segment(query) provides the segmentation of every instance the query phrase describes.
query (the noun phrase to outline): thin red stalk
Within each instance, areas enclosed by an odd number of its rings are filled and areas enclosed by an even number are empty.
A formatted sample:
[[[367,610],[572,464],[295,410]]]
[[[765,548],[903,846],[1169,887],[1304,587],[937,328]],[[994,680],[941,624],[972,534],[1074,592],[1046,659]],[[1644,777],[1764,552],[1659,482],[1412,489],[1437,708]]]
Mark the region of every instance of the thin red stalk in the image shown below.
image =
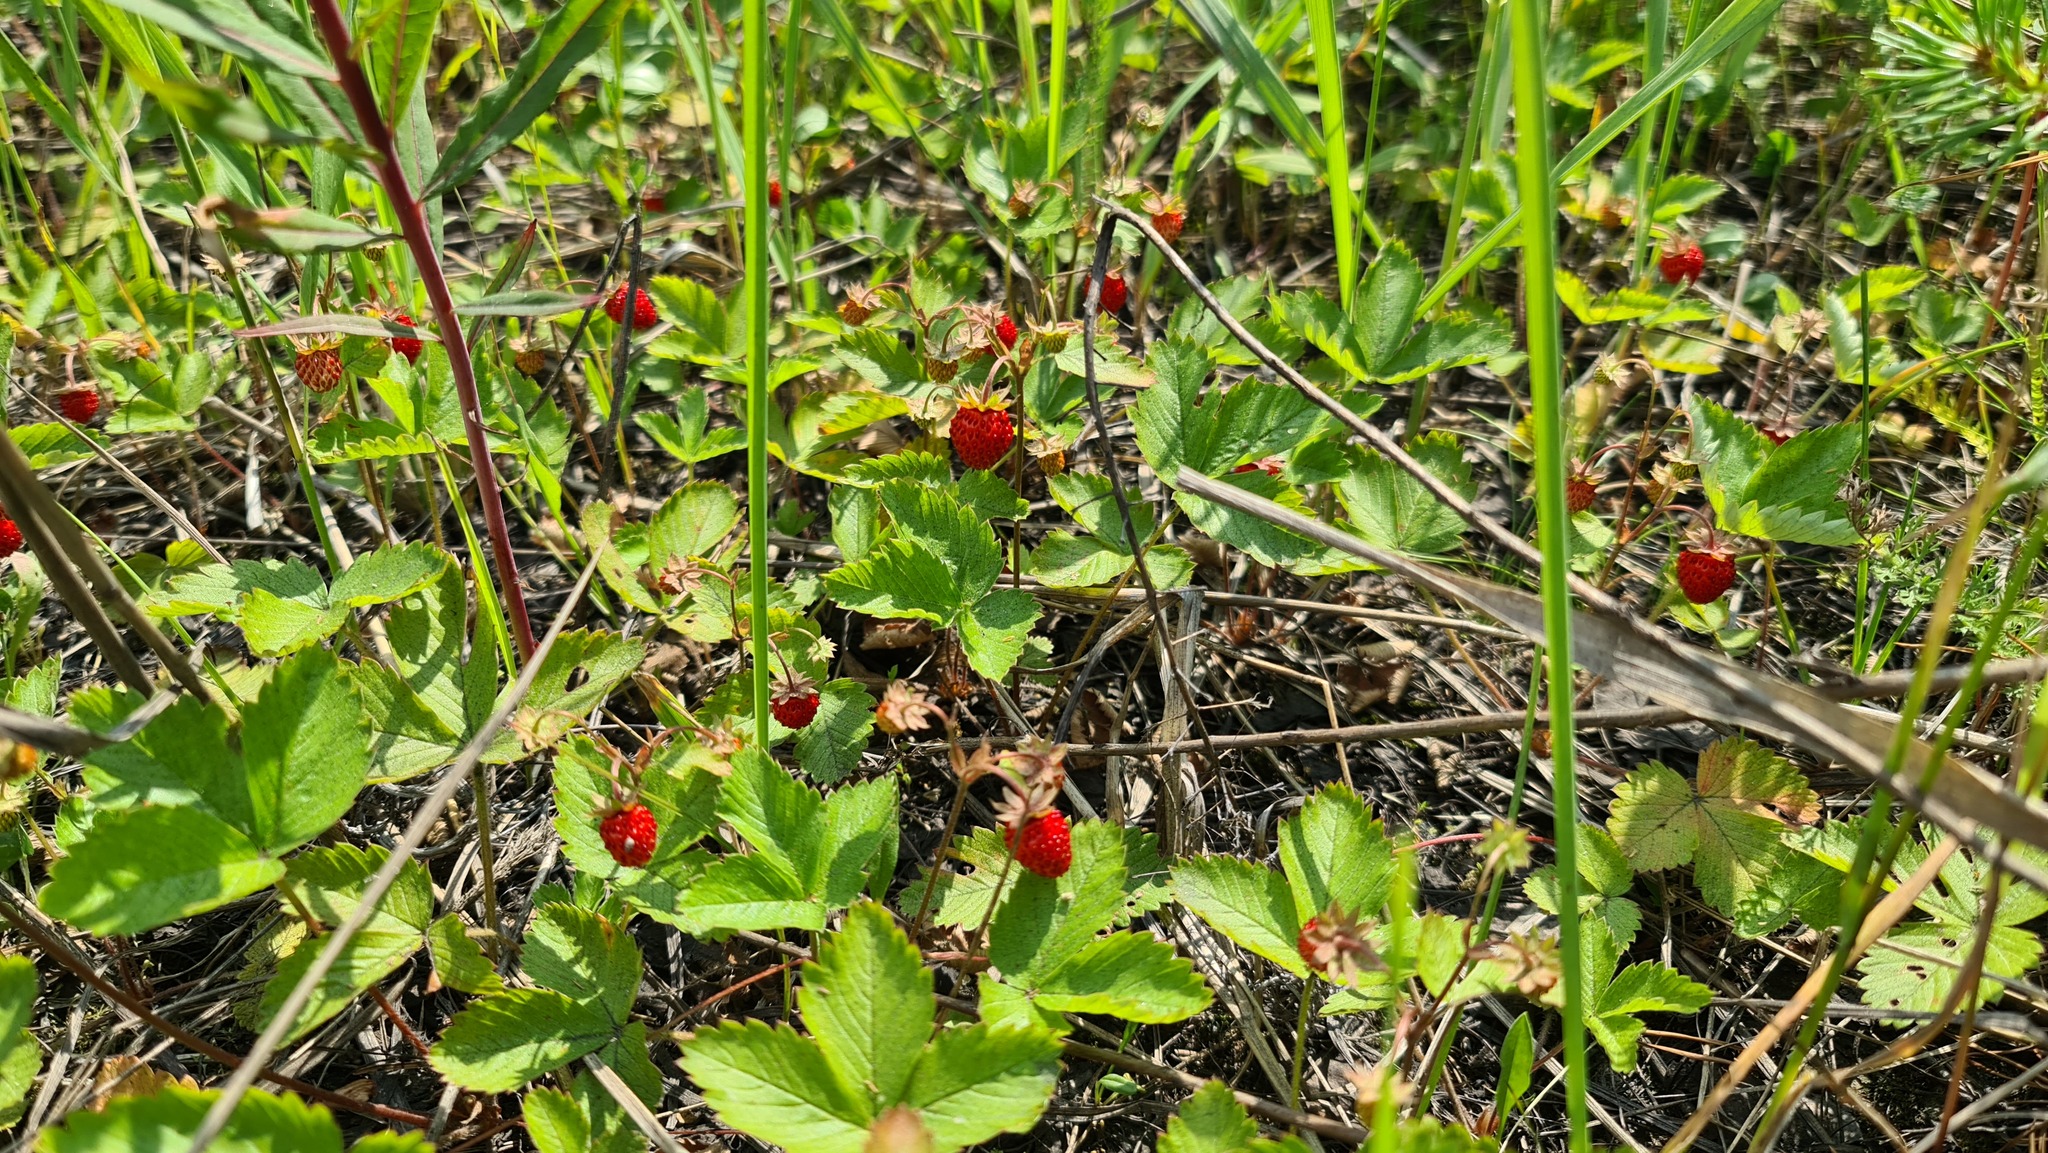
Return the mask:
[[[347,24],[336,0],[311,0],[309,5],[368,147],[375,155],[378,178],[391,203],[425,289],[449,357],[451,373],[459,396],[470,462],[476,478],[499,583],[522,660],[531,655],[535,643],[505,520],[502,499],[483,426],[474,369],[446,279],[428,229],[423,206],[410,189],[391,134],[379,113],[370,83],[354,55]]]

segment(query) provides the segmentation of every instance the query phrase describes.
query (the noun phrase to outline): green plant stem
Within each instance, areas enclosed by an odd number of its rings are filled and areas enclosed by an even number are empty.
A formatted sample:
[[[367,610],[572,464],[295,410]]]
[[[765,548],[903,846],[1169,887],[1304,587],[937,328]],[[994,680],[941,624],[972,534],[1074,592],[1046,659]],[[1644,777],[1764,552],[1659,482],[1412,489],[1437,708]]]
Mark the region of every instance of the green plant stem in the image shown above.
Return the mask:
[[[1315,978],[1311,975],[1303,978],[1300,992],[1296,1034],[1291,1058],[1289,1103],[1293,1108],[1300,1109],[1302,1104],[1302,1083],[1305,1051],[1307,1042],[1310,1011]]]
[[[766,0],[745,0],[743,19],[743,66],[742,79],[745,201],[743,238],[747,331],[748,533],[750,592],[751,690],[756,742],[764,751],[770,744],[769,707],[768,536],[769,466],[767,447],[770,405],[768,346],[769,305],[768,102],[769,98],[768,53],[769,25]]]
[[[1637,217],[1633,256],[1633,276],[1638,284],[1648,281],[1654,204],[1650,159],[1658,135],[1656,118],[1650,117],[1644,119],[1644,126],[1634,145],[1634,158]],[[1662,70],[1668,33],[1669,0],[1648,0],[1645,9],[1644,54],[1643,75],[1651,76]]]
[[[1576,910],[1579,884],[1575,858],[1578,812],[1573,732],[1572,607],[1568,579],[1571,558],[1565,488],[1567,447],[1563,395],[1559,305],[1554,282],[1556,254],[1554,191],[1549,158],[1549,125],[1545,54],[1549,9],[1544,0],[1515,0],[1512,29],[1518,180],[1522,207],[1532,226],[1523,229],[1523,282],[1532,412],[1535,436],[1538,538],[1543,558],[1540,576],[1547,658],[1546,698],[1552,720],[1554,838],[1559,908]],[[1571,1149],[1576,1153],[1589,1152],[1587,1085],[1580,923],[1574,916],[1560,917],[1559,942],[1563,992],[1563,1042]]]

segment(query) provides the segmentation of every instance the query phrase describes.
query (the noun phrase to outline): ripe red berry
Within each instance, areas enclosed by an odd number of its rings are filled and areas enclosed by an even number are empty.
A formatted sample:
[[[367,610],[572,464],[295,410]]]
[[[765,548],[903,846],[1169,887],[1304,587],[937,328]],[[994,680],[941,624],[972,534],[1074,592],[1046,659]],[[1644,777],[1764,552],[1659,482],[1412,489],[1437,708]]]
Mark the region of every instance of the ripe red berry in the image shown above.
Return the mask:
[[[782,205],[784,197],[783,187],[780,181],[776,179],[770,179],[768,183],[768,198],[771,209],[779,209]]]
[[[1181,234],[1185,223],[1185,213],[1177,210],[1169,210],[1153,214],[1151,221],[1154,228],[1166,242],[1170,244],[1176,241]]]
[[[1311,917],[1304,924],[1297,935],[1297,950],[1304,963],[1314,969],[1318,966],[1319,959],[1315,935],[1319,925],[1319,918]]]
[[[1021,835],[1006,827],[1004,831],[1006,846],[1013,847],[1018,864],[1031,872],[1046,878],[1057,878],[1064,875],[1072,865],[1071,831],[1067,817],[1059,810],[1050,810],[1026,820]]]
[[[771,712],[778,723],[791,730],[801,730],[810,724],[818,713],[820,699],[817,691],[805,689],[800,691],[776,695],[771,701]]]
[[[651,213],[661,213],[667,210],[666,194],[658,190],[651,190],[644,193],[641,200],[643,211]]]
[[[98,389],[91,386],[79,386],[63,390],[57,397],[58,407],[67,420],[77,424],[89,424],[100,411],[102,398]]]
[[[1103,312],[1114,313],[1121,311],[1128,299],[1128,286],[1123,276],[1119,273],[1110,273],[1105,276],[1102,282],[1100,292],[1100,306]]]
[[[1659,262],[1660,275],[1665,283],[1674,285],[1683,281],[1689,283],[1696,282],[1704,270],[1705,262],[1704,253],[1697,244],[1690,241],[1682,241],[1664,251]]]
[[[998,319],[994,327],[994,335],[1004,349],[1014,348],[1018,339],[1018,329],[1013,319],[1005,315]]]
[[[614,810],[603,818],[599,831],[604,844],[616,862],[623,866],[637,868],[646,865],[653,856],[658,838],[658,826],[652,813],[644,804],[635,803]]]
[[[1590,509],[1595,502],[1597,495],[1597,490],[1593,481],[1582,473],[1575,473],[1567,477],[1565,492],[1568,512],[1575,516]]]
[[[1733,555],[1718,549],[1688,548],[1680,550],[1676,560],[1676,577],[1682,593],[1692,604],[1708,604],[1722,596],[1734,583],[1736,567]]]
[[[424,343],[421,339],[401,337],[386,341],[390,348],[405,357],[409,363],[416,363],[424,351]],[[384,318],[394,323],[409,327],[413,325],[412,317],[403,313],[394,313]],[[338,366],[338,355],[336,359]]]
[[[1761,434],[1772,442],[1774,446],[1782,445],[1795,434],[1795,430],[1783,426],[1771,424],[1763,424],[1758,426],[1758,430]]]
[[[308,389],[317,393],[325,393],[336,387],[342,379],[343,369],[337,346],[321,345],[298,350],[294,365],[295,374]]]
[[[1276,456],[1269,456],[1256,461],[1247,462],[1237,466],[1232,470],[1233,474],[1241,474],[1256,471],[1263,471],[1272,477],[1281,477],[1286,463]]]
[[[651,327],[659,321],[659,315],[651,298],[643,289],[633,288],[633,328],[640,329]],[[606,302],[605,310],[609,318],[615,323],[624,323],[628,286],[622,283]]]
[[[1015,428],[1010,413],[1004,408],[970,401],[962,404],[950,422],[948,432],[955,450],[964,466],[970,469],[990,469],[1003,459],[1015,442]]]
[[[0,560],[12,555],[23,547],[24,538],[16,522],[0,512]]]

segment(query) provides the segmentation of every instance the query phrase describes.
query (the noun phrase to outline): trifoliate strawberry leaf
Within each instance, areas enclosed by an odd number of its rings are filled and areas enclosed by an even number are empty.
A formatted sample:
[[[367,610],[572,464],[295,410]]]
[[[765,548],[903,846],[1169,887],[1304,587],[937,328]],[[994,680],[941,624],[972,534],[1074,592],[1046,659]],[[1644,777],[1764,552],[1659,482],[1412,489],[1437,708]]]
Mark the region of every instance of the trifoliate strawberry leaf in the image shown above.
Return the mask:
[[[264,854],[240,831],[197,807],[152,806],[96,812],[89,833],[51,866],[49,883],[39,892],[38,902],[46,913],[97,936],[133,935],[219,906],[264,889],[284,874],[284,864]]]
[[[863,904],[851,909],[844,928],[819,946],[818,959],[804,968],[799,1003],[809,1038],[786,1025],[732,1022],[699,1032],[683,1046],[683,1066],[725,1123],[773,1145],[822,1153],[860,1153],[869,1148],[870,1126],[897,1106],[908,1106],[929,1136],[933,1153],[948,1153],[1036,1123],[1055,1085],[1058,1045],[1050,1031],[977,1025],[931,1029],[937,1008],[929,975],[912,943],[878,906]]]
[[[525,974],[536,984],[598,1007],[623,1026],[641,981],[642,964],[639,950],[625,927],[571,905],[552,903],[539,907],[527,932],[520,958]]]
[[[619,864],[605,847],[598,830],[604,816],[615,805],[614,782],[624,776],[625,768],[614,763],[609,752],[587,736],[576,736],[563,743],[557,751],[553,773],[556,811],[555,828],[577,873],[610,879],[636,901],[635,888],[647,874],[662,873],[667,863],[681,858],[716,826],[722,764],[707,750],[684,739],[657,746],[639,780],[639,800],[655,817],[658,833],[653,858],[641,870]]]
[[[1617,788],[1607,827],[1635,868],[1658,871],[1690,862],[1703,898],[1727,915],[1747,906],[1749,920],[1762,919],[1753,903],[1787,851],[1781,841],[1789,820],[1810,821],[1818,815],[1818,799],[1792,764],[1745,737],[1730,737],[1716,742],[1700,755],[1697,788],[1662,763],[1652,762],[1636,770]]]
[[[1296,941],[1301,925],[1289,883],[1279,872],[1235,856],[1197,857],[1179,862],[1171,869],[1176,899],[1233,942],[1301,977],[1309,972],[1300,956]]]
[[[1071,827],[1072,865],[1062,877],[1048,878],[1012,866],[1010,887],[989,929],[989,958],[1011,983],[1028,983],[1065,963],[1113,923],[1124,902],[1124,842],[1120,829],[1099,821],[1083,821]]]
[[[313,569],[295,560],[284,563],[242,561],[211,565],[173,580],[168,592],[157,598],[151,609],[163,615],[184,615],[204,611],[241,626],[252,651],[261,656],[285,655],[328,638],[347,621],[349,610],[394,602],[424,587],[451,561],[447,553],[423,543],[377,549],[363,556],[328,587]]]
[[[1319,915],[1333,904],[1358,917],[1375,916],[1386,901],[1393,868],[1392,848],[1379,822],[1372,817],[1355,791],[1334,784],[1313,795],[1296,814],[1282,823],[1278,839],[1280,860],[1293,897],[1297,924]]]
[[[888,537],[873,546],[862,559],[828,572],[824,578],[827,593],[843,608],[885,619],[925,619],[941,626],[950,626],[965,607],[961,590],[946,562],[930,549],[901,537]]]
[[[1386,549],[1418,555],[1437,554],[1455,546],[1467,528],[1464,521],[1397,464],[1377,453],[1366,449],[1349,475],[1339,482],[1338,493],[1359,535],[1369,543]],[[1436,432],[1425,435],[1410,446],[1411,454],[1452,489],[1469,500],[1477,493],[1471,470],[1456,439],[1447,432]]]
[[[288,1035],[295,1040],[347,1007],[355,998],[393,972],[421,947],[433,908],[432,882],[417,861],[407,861],[392,888],[383,896],[369,921],[347,942],[337,963],[315,988],[313,996],[293,1024]],[[386,849],[345,845],[312,849],[293,858],[279,887],[283,912],[305,911],[329,930],[354,915],[367,884],[388,858]],[[280,962],[259,1003],[259,1017],[267,1025],[325,947],[325,933],[306,937]]]
[[[1695,394],[1688,410],[1691,418],[1692,460],[1698,467],[1701,486],[1716,515],[1732,531],[1727,519],[1746,502],[1751,481],[1770,453],[1771,443],[1756,427],[1700,394]]]
[[[265,688],[243,709],[240,765],[246,784],[251,838],[266,851],[281,853],[313,839],[346,813],[368,777],[368,731],[357,689],[330,652],[315,648],[296,655],[277,666]]]
[[[430,1051],[429,1063],[453,1084],[484,1093],[510,1092],[610,1042],[617,1031],[617,1024],[603,1008],[545,988],[506,989],[475,1001],[456,1016]]]
[[[1993,870],[1987,859],[1959,852],[1944,863],[1935,881],[1914,904],[1934,920],[1900,925],[1887,934],[1858,964],[1864,1004],[1927,1014],[1942,1009],[1976,943]],[[1975,992],[1975,1004],[1997,1001],[2004,988],[1994,977],[2021,978],[2038,965],[2044,949],[2038,935],[2019,926],[2048,911],[2048,897],[2032,887],[2007,878],[1999,889],[1999,901],[1992,912],[1981,979]],[[1901,852],[1894,869],[1909,872],[1926,858],[1926,846],[1915,838]]]
[[[891,480],[879,485],[878,493],[898,535],[931,551],[946,566],[964,601],[976,600],[993,587],[1002,568],[1002,553],[987,522],[945,490],[904,480]]]
[[[1258,1127],[1228,1087],[1220,1081],[1208,1081],[1184,1102],[1159,1139],[1156,1153],[1306,1153],[1307,1146],[1291,1135],[1275,1140],[1260,1138]]]
[[[1859,539],[1837,494],[1861,450],[1860,431],[1855,425],[1841,424],[1809,430],[1775,446],[1746,421],[1696,393],[1689,408],[1693,431],[1693,458],[1699,466],[1701,482],[1723,530],[1776,541],[1841,546],[1855,543]]]
[[[99,1111],[79,1109],[65,1117],[63,1128],[46,1130],[37,1148],[51,1153],[107,1153],[114,1150],[160,1150],[187,1147],[219,1095],[217,1091],[196,1091],[172,1084],[146,1096],[113,1095]],[[252,1088],[238,1104],[213,1147],[224,1151],[291,1150],[295,1153],[342,1153],[342,1135],[326,1106],[309,1105],[293,1094],[276,1095]],[[429,1153],[431,1147],[417,1140],[384,1145],[381,1153]]]

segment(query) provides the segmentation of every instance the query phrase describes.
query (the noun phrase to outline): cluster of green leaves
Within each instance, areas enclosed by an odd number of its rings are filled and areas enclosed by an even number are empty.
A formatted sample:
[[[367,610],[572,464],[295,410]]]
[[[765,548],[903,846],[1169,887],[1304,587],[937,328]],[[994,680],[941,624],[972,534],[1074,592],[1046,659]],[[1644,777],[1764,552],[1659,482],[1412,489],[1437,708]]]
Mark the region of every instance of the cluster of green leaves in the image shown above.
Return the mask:
[[[115,1096],[99,1111],[79,1110],[69,1115],[62,1127],[46,1131],[37,1149],[53,1153],[100,1153],[113,1149],[164,1150],[187,1147],[220,1093],[170,1085],[146,1096]],[[292,1150],[296,1153],[343,1153],[343,1134],[326,1106],[307,1104],[294,1094],[250,1090],[240,1102],[213,1145],[221,1150]],[[433,1147],[422,1133],[376,1132],[346,1146],[350,1153],[432,1153]]]
[[[1775,445],[1758,428],[1697,393],[1691,400],[1692,456],[1699,469],[1700,482],[1722,530],[1776,542],[1839,546],[1854,545],[1861,539],[1838,495],[1862,451],[1861,428],[1852,424],[1838,424],[1807,430]]]

